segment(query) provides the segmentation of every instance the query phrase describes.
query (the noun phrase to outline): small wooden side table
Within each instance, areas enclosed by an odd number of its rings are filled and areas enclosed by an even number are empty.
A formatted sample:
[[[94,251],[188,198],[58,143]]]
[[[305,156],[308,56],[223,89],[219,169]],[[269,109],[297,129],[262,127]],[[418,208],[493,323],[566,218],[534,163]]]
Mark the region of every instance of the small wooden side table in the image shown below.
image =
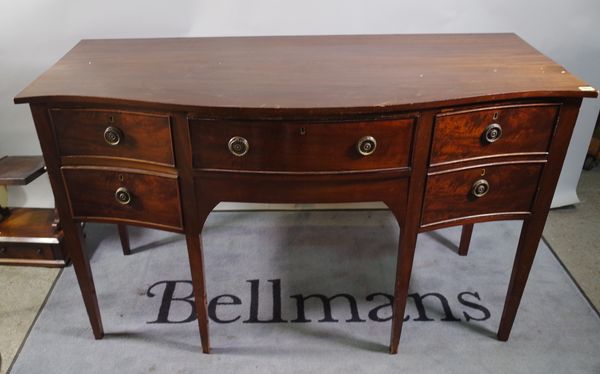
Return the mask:
[[[56,267],[64,267],[71,261],[63,244],[63,233],[55,209],[45,208],[7,208],[8,195],[6,186],[13,185],[26,185],[45,172],[44,162],[42,156],[5,156],[0,159],[0,265],[14,265]]]

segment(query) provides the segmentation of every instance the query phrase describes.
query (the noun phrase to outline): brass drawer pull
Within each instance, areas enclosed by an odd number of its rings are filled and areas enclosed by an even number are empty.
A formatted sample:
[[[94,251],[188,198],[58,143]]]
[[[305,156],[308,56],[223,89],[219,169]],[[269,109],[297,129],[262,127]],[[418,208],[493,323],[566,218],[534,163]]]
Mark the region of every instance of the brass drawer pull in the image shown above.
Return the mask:
[[[375,138],[371,136],[366,136],[362,138],[357,142],[357,150],[361,155],[366,156],[371,155],[375,150],[377,146],[377,143]]]
[[[484,179],[480,179],[475,182],[472,187],[471,190],[472,195],[478,198],[485,196],[489,191],[490,187],[488,182]]]
[[[488,125],[484,131],[483,137],[484,137],[485,142],[489,143],[490,144],[495,142],[501,138],[502,136],[502,127],[497,123],[493,123],[489,125]]]
[[[104,134],[104,139],[106,143],[113,146],[117,145],[121,142],[123,135],[121,130],[117,128],[112,126],[109,126],[105,129]]]
[[[131,195],[127,189],[123,187],[121,187],[116,190],[115,194],[115,198],[118,203],[122,205],[126,205],[130,203],[132,198]]]
[[[244,138],[239,136],[234,136],[229,140],[228,144],[228,148],[230,152],[234,155],[239,157],[243,156],[247,153],[249,149],[249,145],[248,141]]]

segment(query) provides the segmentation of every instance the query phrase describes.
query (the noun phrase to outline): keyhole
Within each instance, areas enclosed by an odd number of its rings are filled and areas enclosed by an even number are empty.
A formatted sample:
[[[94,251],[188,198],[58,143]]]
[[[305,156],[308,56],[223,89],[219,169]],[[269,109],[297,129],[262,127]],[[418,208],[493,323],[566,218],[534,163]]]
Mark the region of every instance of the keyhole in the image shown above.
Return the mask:
[[[486,172],[486,169],[481,169],[481,176],[485,176]]]
[[[119,181],[123,182],[124,178],[124,176],[123,175],[119,175],[118,179],[119,177]]]
[[[114,120],[114,115],[109,115],[108,119],[109,121],[109,123],[114,123],[115,119]]]
[[[300,129],[300,133],[301,135],[305,135],[306,133],[306,129],[305,127],[301,127]]]
[[[493,114],[493,118],[494,120],[498,119],[499,114],[500,113],[496,112]]]

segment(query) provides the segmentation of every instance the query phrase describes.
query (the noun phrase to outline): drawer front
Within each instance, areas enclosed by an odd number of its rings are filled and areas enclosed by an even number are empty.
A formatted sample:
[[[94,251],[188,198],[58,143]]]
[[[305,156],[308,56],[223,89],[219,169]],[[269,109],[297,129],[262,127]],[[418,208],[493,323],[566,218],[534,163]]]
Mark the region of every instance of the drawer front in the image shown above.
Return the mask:
[[[428,176],[422,219],[422,226],[473,216],[493,214],[524,214],[530,211],[537,187],[539,176],[543,167],[543,163],[528,163],[493,166],[483,166],[455,171],[443,172]],[[473,190],[476,186],[480,186],[478,193],[484,193],[484,196],[477,197]]]
[[[119,111],[83,109],[53,109],[50,111],[56,139],[61,156],[98,156],[129,159],[168,165],[174,165],[173,148],[169,115],[164,115]]]
[[[557,118],[559,106],[554,104],[538,104],[535,105],[508,106],[440,114],[436,117],[430,164],[435,165],[476,158],[481,158],[512,154],[546,154]]]
[[[6,258],[7,259],[20,259],[43,260],[54,260],[56,257],[51,246],[42,244],[38,245],[28,244],[24,245],[12,244],[0,244],[0,259]]]
[[[132,170],[117,171],[98,168],[62,167],[63,176],[68,192],[73,216],[80,219],[84,218],[93,219],[101,221],[122,220],[154,226],[178,229],[182,228],[180,201],[177,176],[149,174]]]
[[[288,171],[293,172],[365,170],[376,169],[403,168],[409,166],[414,126],[414,118],[355,122],[321,123],[304,123],[271,121],[255,122],[190,119],[190,130],[193,152],[193,164],[195,168],[206,169],[261,171]],[[247,150],[244,155],[234,155],[229,145],[232,139],[248,143],[238,143],[240,154]],[[359,142],[363,147],[362,152],[372,154],[365,155],[358,151]]]

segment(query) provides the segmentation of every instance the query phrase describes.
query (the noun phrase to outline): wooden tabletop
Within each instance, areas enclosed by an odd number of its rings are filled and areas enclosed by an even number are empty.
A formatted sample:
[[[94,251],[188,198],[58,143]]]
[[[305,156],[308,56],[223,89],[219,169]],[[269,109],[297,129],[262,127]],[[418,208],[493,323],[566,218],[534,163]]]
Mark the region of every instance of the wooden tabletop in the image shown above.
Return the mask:
[[[42,156],[5,156],[0,158],[0,185],[25,185],[29,183],[45,172],[45,165]]]
[[[365,110],[400,109],[417,106],[459,104],[467,101],[546,96],[597,97],[596,91],[513,34],[442,34],[436,35],[303,36],[88,40],[81,41],[57,63],[16,96],[15,103],[62,100],[165,104],[171,106],[221,108],[244,108],[265,110],[360,108]]]

